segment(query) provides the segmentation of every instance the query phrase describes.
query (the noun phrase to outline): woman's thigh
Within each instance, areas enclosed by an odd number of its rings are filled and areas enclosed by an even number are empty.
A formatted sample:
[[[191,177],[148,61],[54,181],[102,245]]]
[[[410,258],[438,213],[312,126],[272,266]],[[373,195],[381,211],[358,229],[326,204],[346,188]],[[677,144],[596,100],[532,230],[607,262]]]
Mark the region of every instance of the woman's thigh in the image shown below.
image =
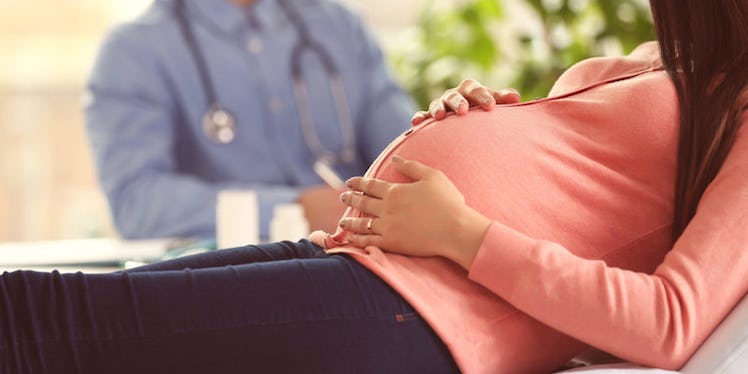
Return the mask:
[[[378,278],[349,257],[335,255],[316,258],[295,259],[200,269],[106,274],[49,274],[29,272],[5,273],[0,281],[0,372],[326,372],[452,372],[457,370],[446,348],[429,327],[401,297]]]
[[[222,249],[189,256],[175,258],[126,270],[128,272],[140,272],[166,270],[180,270],[189,268],[193,269],[253,263],[285,260],[297,258],[304,258],[325,257],[326,255],[323,249],[307,240],[296,242],[285,241],[258,245],[249,245],[241,247]]]

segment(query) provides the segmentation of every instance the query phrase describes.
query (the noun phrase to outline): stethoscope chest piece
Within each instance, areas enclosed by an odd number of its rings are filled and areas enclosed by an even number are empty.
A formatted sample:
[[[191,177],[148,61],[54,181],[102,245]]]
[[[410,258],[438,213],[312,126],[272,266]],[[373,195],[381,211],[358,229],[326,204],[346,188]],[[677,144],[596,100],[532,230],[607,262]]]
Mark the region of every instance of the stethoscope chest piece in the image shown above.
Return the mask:
[[[202,122],[204,131],[207,137],[218,144],[228,144],[232,142],[236,135],[236,124],[233,115],[219,106],[214,105],[205,114]]]

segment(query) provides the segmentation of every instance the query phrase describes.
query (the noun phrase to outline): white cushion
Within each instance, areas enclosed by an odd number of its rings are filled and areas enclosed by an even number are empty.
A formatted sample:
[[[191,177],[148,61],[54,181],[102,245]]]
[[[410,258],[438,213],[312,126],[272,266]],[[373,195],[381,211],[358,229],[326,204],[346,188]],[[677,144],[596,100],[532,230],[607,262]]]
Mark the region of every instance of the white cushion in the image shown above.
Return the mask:
[[[702,345],[681,370],[682,374],[700,374],[704,373],[717,374],[739,374],[748,373],[748,297],[744,297],[742,301],[736,305],[727,317],[721,323]]]
[[[649,368],[639,366],[628,363],[618,363],[614,364],[595,365],[563,371],[562,373],[572,373],[595,374],[678,374],[678,372],[659,369]]]

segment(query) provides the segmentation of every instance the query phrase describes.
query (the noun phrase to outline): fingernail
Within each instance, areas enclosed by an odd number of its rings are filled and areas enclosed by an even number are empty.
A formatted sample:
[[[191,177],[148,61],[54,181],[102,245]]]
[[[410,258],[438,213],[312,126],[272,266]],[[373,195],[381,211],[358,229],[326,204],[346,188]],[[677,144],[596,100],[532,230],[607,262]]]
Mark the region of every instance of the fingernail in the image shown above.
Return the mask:
[[[340,201],[344,203],[346,202],[347,195],[347,191],[346,193],[342,193],[340,196]]]
[[[345,184],[347,188],[352,188],[352,178],[347,180],[346,180]]]
[[[398,155],[393,155],[392,157],[392,161],[397,163],[401,163],[404,162],[404,159]]]
[[[340,226],[338,227],[344,228],[344,225],[345,223],[343,219],[341,219],[338,224]]]
[[[463,114],[467,112],[469,108],[469,107],[468,103],[462,100],[457,104],[456,111],[459,114]]]
[[[484,98],[484,100],[482,102],[483,105],[490,105],[495,104],[495,100],[494,98],[489,96],[489,97]]]

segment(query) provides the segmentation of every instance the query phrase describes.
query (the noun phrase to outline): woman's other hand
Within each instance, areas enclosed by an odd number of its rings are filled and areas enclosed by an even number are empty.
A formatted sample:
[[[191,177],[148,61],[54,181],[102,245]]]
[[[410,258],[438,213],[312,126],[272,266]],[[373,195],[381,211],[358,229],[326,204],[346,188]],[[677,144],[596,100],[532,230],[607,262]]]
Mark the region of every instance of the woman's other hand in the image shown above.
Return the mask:
[[[297,201],[303,207],[305,217],[308,221],[310,230],[323,230],[327,232],[334,232],[336,228],[336,223],[339,218],[344,212],[346,207],[340,203],[339,198],[341,191],[324,185],[309,187],[301,193]]]
[[[470,106],[479,106],[485,110],[490,112],[496,104],[510,104],[519,103],[521,99],[520,95],[515,89],[509,88],[498,90],[491,89],[472,79],[466,79],[461,82],[458,87],[446,90],[440,98],[436,99],[431,102],[427,111],[420,111],[415,114],[411,120],[412,125],[416,125],[429,118],[433,118],[439,120],[445,118],[448,112],[452,111],[460,115],[467,113]]]
[[[373,245],[388,251],[414,256],[442,256],[450,259],[468,269],[479,248],[490,222],[488,218],[466,205],[463,195],[441,171],[428,167],[421,163],[393,156],[393,166],[399,172],[414,181],[410,183],[391,183],[372,178],[355,177],[348,180],[347,185],[351,190],[340,195],[344,204],[359,210],[370,217],[345,217],[339,223],[341,227],[353,233],[349,238],[352,244],[362,248]]]

